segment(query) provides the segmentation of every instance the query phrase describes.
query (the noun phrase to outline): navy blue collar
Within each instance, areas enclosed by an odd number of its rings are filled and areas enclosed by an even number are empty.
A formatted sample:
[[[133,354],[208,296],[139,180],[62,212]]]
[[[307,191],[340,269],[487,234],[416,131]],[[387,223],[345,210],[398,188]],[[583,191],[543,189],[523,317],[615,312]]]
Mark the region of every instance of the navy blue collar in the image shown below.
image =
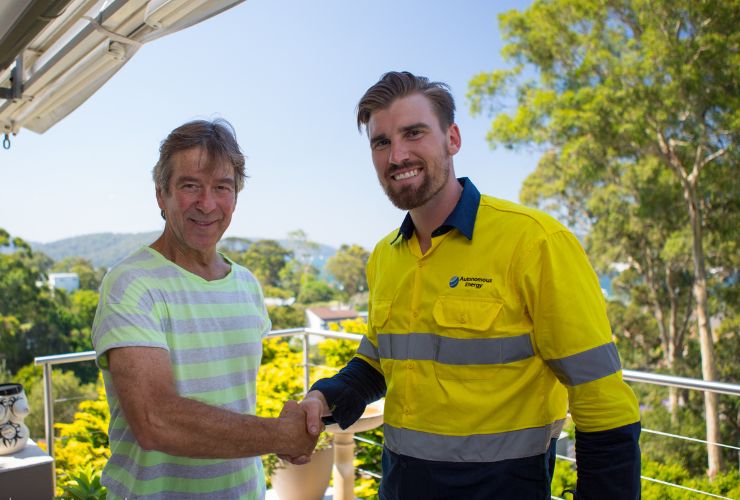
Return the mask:
[[[480,194],[478,190],[470,180],[466,177],[462,177],[457,179],[463,188],[460,198],[453,210],[448,216],[442,225],[435,229],[432,233],[432,237],[439,236],[448,232],[454,228],[464,235],[470,240],[472,240],[474,226],[480,199]],[[412,219],[408,211],[392,244],[398,240],[399,236],[403,236],[406,240],[410,239],[413,234],[415,227]]]

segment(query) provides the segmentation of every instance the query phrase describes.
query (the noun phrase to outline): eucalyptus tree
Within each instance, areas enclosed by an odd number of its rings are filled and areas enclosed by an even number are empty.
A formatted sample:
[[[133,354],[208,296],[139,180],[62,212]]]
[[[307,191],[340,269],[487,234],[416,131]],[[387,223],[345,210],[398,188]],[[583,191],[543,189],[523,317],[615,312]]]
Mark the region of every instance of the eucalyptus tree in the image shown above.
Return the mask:
[[[626,165],[652,162],[670,175],[677,190],[669,206],[681,205],[684,214],[690,261],[694,315],[700,339],[703,378],[715,381],[714,348],[709,309],[706,223],[722,194],[712,189],[719,171],[727,175],[725,188],[737,194],[738,162],[737,145],[740,115],[740,0],[539,0],[523,12],[511,11],[500,16],[500,28],[507,43],[502,51],[513,67],[474,76],[469,86],[472,112],[496,114],[487,138],[492,145],[514,146],[535,144],[547,149],[528,187],[541,190],[540,206],[560,210],[571,222],[587,228],[596,223],[589,209],[590,198],[608,183],[618,183]],[[707,441],[720,442],[717,395],[707,392],[705,398]],[[722,465],[719,447],[708,445],[708,474],[713,477]],[[506,109],[512,89],[516,104],[513,110]],[[558,178],[557,185],[546,186],[544,180]]]

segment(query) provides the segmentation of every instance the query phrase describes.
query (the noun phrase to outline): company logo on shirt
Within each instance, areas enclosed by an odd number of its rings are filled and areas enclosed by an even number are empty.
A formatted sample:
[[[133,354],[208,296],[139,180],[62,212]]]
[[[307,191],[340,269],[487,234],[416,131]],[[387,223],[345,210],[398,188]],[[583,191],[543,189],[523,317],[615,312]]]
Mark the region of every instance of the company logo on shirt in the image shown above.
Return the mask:
[[[460,283],[464,283],[464,287],[471,287],[479,289],[485,284],[492,282],[492,278],[456,276],[452,276],[449,281],[450,288],[456,288]]]

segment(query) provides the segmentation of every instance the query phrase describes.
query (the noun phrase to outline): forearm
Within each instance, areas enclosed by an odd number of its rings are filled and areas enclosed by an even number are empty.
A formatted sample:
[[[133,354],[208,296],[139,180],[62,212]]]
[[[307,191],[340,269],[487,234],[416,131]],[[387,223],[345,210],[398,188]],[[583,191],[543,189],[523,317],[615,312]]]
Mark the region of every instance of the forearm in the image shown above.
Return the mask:
[[[144,449],[160,451],[175,455],[206,458],[227,458],[255,456],[271,452],[296,456],[306,454],[313,450],[316,438],[307,434],[305,413],[294,402],[287,404],[278,418],[262,418],[234,412],[181,396],[177,391],[167,352],[160,349],[130,347],[112,350],[109,355],[111,376],[115,392],[122,411],[139,445]]]
[[[639,446],[640,422],[632,424],[605,431],[595,432],[583,432],[576,430],[576,454],[578,475],[577,490],[577,498],[581,500],[640,499],[640,450]]]
[[[297,437],[286,429],[286,423],[279,418],[263,418],[250,415],[243,415],[186,398],[175,396],[156,403],[142,415],[138,415],[129,420],[137,440],[142,447],[175,455],[202,458],[232,458],[263,455],[269,453],[294,453],[295,449],[290,440]]]
[[[310,389],[322,392],[331,413],[331,420],[335,421],[344,429],[348,427],[362,415],[366,405],[384,396],[386,389],[385,381],[382,375],[366,362],[359,358],[353,358],[340,372],[328,379],[322,379],[316,382]]]

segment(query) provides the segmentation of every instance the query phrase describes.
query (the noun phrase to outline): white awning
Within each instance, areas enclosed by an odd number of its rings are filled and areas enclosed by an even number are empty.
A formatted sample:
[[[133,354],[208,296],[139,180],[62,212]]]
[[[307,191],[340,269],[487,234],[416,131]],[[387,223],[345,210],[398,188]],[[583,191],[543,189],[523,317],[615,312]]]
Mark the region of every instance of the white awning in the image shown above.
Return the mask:
[[[240,3],[245,0],[5,0],[0,3],[0,134],[17,134],[23,127],[41,134],[69,114],[91,96],[133,56],[141,45],[195,24]]]

